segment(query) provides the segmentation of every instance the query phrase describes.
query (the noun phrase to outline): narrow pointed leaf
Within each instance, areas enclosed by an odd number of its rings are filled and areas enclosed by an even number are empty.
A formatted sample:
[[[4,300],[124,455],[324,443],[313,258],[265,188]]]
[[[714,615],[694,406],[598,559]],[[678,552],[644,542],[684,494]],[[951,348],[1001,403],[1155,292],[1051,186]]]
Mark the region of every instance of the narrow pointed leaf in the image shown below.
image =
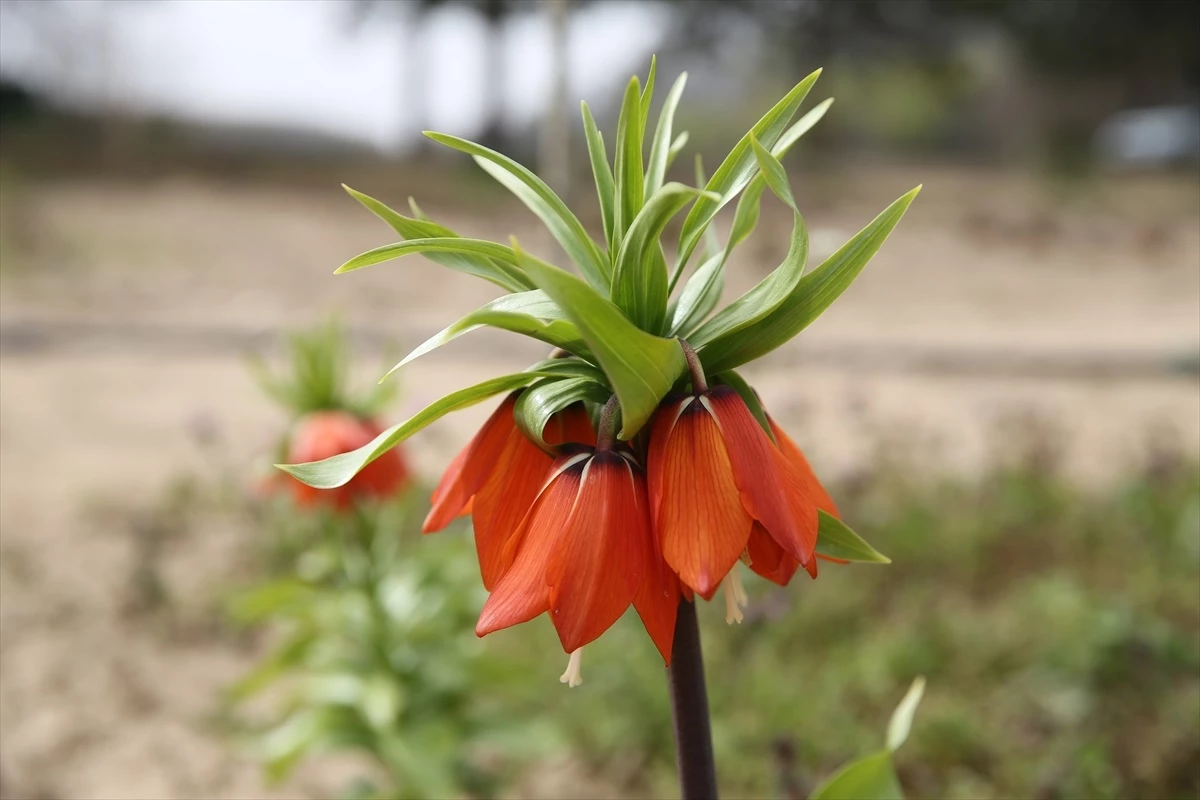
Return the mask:
[[[408,196],[408,202],[409,206],[415,218],[426,221],[430,221],[428,215],[424,213],[417,203],[414,197]]]
[[[709,224],[705,229],[705,257],[710,258],[721,251],[719,239],[715,229]],[[696,153],[694,161],[694,167],[696,186],[698,187],[705,186],[708,181],[704,168],[702,154]]]
[[[761,199],[767,185],[764,174],[760,170],[752,179],[738,199],[733,222],[725,249],[726,262],[733,250],[753,232],[759,220]],[[834,100],[830,97],[805,115],[785,132],[771,149],[771,154],[781,160],[801,136],[813,127],[824,115]],[[702,321],[712,309],[711,305],[698,318],[690,321],[690,327],[673,328],[673,332],[688,332]],[[695,280],[701,271],[699,268],[689,281]],[[705,234],[715,236],[710,225]]]
[[[804,115],[783,133],[771,148],[772,154],[781,159],[795,143],[800,138],[817,124],[824,116],[834,101],[832,97],[824,100]]]
[[[657,59],[656,54],[652,54],[650,67],[648,72],[646,81],[641,96],[641,117],[644,126],[649,117],[649,111],[652,104],[653,96],[655,86],[657,67]]]
[[[585,378],[602,384],[607,380],[604,372],[598,367],[593,364],[576,357],[564,357],[544,359],[526,368],[525,372],[536,372],[546,376],[559,377]]]
[[[644,123],[642,116],[638,78],[634,77],[627,86],[618,121],[614,171],[615,191],[613,239],[610,243],[610,252],[616,251],[644,202],[644,180],[642,156]]]
[[[893,753],[904,744],[908,737],[916,710],[922,698],[925,687],[925,679],[922,675],[914,680],[906,694],[893,713],[887,729],[887,748]]]
[[[428,339],[407,355],[388,372],[385,378],[414,360],[465,334],[485,326],[495,327],[528,336],[577,354],[586,355],[588,351],[575,326],[567,320],[555,303],[541,289],[504,295],[480,307]]]
[[[518,250],[519,260],[533,281],[549,295],[576,326],[602,368],[620,401],[623,425],[619,438],[626,440],[632,438],[650,418],[659,402],[686,369],[683,353],[677,342],[651,335],[634,326],[615,305],[569,273],[529,257]]]
[[[903,800],[903,791],[896,776],[890,752],[885,750],[850,763],[842,768],[827,782],[815,790],[810,796],[811,800]]]
[[[702,191],[679,183],[672,182],[663,187],[646,203],[632,223],[622,243],[615,262],[611,295],[613,301],[636,326],[648,331],[660,331],[663,326],[667,305],[667,277],[665,263],[655,256],[659,253],[659,236],[671,219],[696,197],[702,195]]]
[[[515,420],[529,439],[544,449],[550,449],[541,436],[552,415],[574,403],[585,401],[604,404],[614,392],[603,383],[589,378],[577,377],[556,379],[549,378],[541,380],[524,391],[518,399],[514,409]]]
[[[375,248],[352,258],[335,270],[335,275],[418,253],[445,253],[471,255],[489,259],[510,270],[514,276],[520,274],[511,248],[494,242],[458,237],[438,237],[434,238],[409,239],[404,241]]]
[[[680,238],[680,243],[675,272],[680,273],[697,245],[706,227],[718,211],[746,186],[757,169],[757,165],[750,143],[752,136],[768,148],[774,145],[821,73],[817,70],[805,78],[759,120],[751,130],[737,143],[706,185],[706,189],[720,195],[721,200],[699,202],[694,206],[684,223]]]
[[[542,221],[589,282],[596,286],[607,286],[609,278],[607,262],[578,219],[552,190],[529,169],[498,152],[461,138],[436,132],[425,132],[426,136],[440,143],[476,157],[477,162],[490,164],[496,169],[484,168],[494,177],[517,196]]]
[[[651,149],[646,173],[645,192],[648,196],[652,196],[662,187],[672,145],[673,125],[674,116],[687,79],[687,72],[679,75],[667,96],[661,109]]]
[[[707,259],[690,277],[673,308],[669,332],[684,338],[708,316],[719,302],[724,286],[723,277],[727,251],[722,251]]]
[[[666,169],[669,169],[676,159],[679,154],[689,141],[689,135],[687,131],[683,131],[675,137],[668,151],[666,162]]]
[[[751,146],[761,174],[774,194],[782,200],[792,210],[798,213],[798,209],[794,198],[786,172],[779,160],[760,144],[756,138],[751,137]]]
[[[786,302],[801,281],[807,259],[809,242],[807,230],[802,217],[798,212],[793,212],[794,222],[789,250],[782,263],[766,277],[743,295],[724,308],[696,330],[688,341],[697,348],[720,337],[734,337],[741,331],[750,331],[773,311]]]
[[[590,162],[597,191],[606,246],[612,239],[614,204],[614,182],[611,168],[609,164],[602,135],[586,103],[581,103],[581,109]]]
[[[426,251],[426,255],[430,260],[443,266],[486,279],[511,291],[533,288],[531,284],[509,258],[507,262],[468,252],[442,252]],[[436,238],[457,239],[461,238],[453,231],[426,219],[411,197],[409,201],[418,219],[405,217],[376,199],[343,185],[344,189],[357,201],[385,222],[402,237],[409,240]]]
[[[705,338],[705,343],[697,348],[707,369],[714,371],[724,371],[760,357],[789,340],[813,321],[849,286],[892,231],[920,190],[919,186],[897,200],[839,250],[801,280],[785,301],[755,325]]]
[[[277,467],[310,486],[321,489],[330,489],[344,485],[367,465],[400,442],[448,413],[470,406],[497,394],[526,386],[545,374],[528,371],[494,378],[450,394],[433,403],[406,421],[388,428],[364,446],[352,451],[315,462],[300,464],[276,464]]]
[[[819,519],[818,538],[816,552],[831,557],[855,562],[888,564],[892,561],[874,548],[842,521],[823,511],[819,511]]]

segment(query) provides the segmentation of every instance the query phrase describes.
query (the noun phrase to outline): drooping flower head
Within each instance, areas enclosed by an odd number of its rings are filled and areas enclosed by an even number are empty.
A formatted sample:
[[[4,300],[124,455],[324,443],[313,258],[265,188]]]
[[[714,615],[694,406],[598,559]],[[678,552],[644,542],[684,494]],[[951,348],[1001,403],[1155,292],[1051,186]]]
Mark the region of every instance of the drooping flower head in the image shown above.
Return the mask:
[[[727,618],[737,622],[747,599],[738,579],[738,560],[769,580],[786,585],[801,566],[815,578],[819,534],[824,552],[861,560],[886,560],[838,520],[836,508],[795,444],[770,423],[735,370],[777,348],[803,330],[849,286],[905,212],[920,187],[901,197],[820,265],[808,265],[808,234],[780,159],[828,109],[829,100],[792,122],[820,71],[803,79],[741,139],[711,176],[692,186],[665,179],[686,137],[673,131],[673,113],[686,78],[679,76],[650,136],[647,128],[654,81],[654,67],[644,87],[635,76],[627,86],[619,114],[616,158],[610,160],[590,112],[583,106],[590,161],[598,194],[603,236],[596,239],[543,180],[501,153],[457,137],[431,132],[429,138],[470,155],[540,217],[577,274],[533,256],[519,246],[460,237],[413,206],[412,219],[352,189],[350,194],[406,240],[377,247],[348,260],[338,271],[347,272],[418,252],[441,265],[488,280],[506,292],[421,343],[397,367],[485,325],[525,335],[554,348],[553,355],[517,373],[494,377],[451,393],[348,457],[285,468],[315,486],[339,486],[394,444],[451,411],[514,390],[450,466],[435,492],[425,531],[437,531],[463,512],[472,516],[484,585],[492,592],[477,624],[480,635],[548,613],[572,662],[566,680],[577,679],[579,648],[602,633],[632,603],[665,660],[672,658],[673,636],[682,603],[726,590]],[[724,268],[733,250],[753,232],[767,189],[794,213],[790,245],[782,263],[739,298],[719,309]],[[710,224],[736,198],[733,224],[723,247]],[[594,436],[586,414],[606,403],[621,429],[601,426]],[[522,433],[539,427],[545,450]],[[677,229],[678,241],[667,245],[663,236]],[[720,377],[709,389],[704,370]],[[688,208],[680,227],[668,223]]]
[[[312,412],[299,419],[293,427],[288,447],[288,458],[294,462],[315,461],[355,450],[373,440],[382,429],[372,421],[362,419],[347,411],[332,410]],[[395,496],[411,483],[411,472],[399,448],[390,450],[368,465],[344,486],[326,490],[315,489],[292,478],[286,478],[292,495],[298,505],[305,506],[324,503],[343,510],[352,506],[355,501],[366,498],[383,499]]]
[[[653,421],[648,458],[648,481],[652,520],[665,559],[683,584],[709,599],[747,549],[756,525],[778,549],[816,576],[817,507],[810,484],[765,433],[736,390],[725,385],[666,399]]]
[[[517,425],[513,414],[518,392],[509,395],[484,424],[478,433],[450,463],[432,496],[432,507],[423,525],[423,532],[430,533],[444,529],[455,517],[465,513],[471,513],[484,588],[491,590],[512,562],[512,551],[505,548],[544,484],[554,462],[553,457],[529,440]],[[596,436],[583,405],[573,405],[552,417],[542,435],[549,445],[559,445],[567,443],[593,444]]]
[[[679,598],[678,586],[659,554],[651,529],[644,471],[626,446],[613,447],[612,418],[602,418],[599,446],[568,445],[557,459],[520,524],[504,546],[501,561],[510,564],[483,607],[475,632],[480,636],[527,621],[548,611],[565,652],[573,654],[602,634],[633,604],[664,658],[669,664],[675,612]],[[578,682],[578,657],[572,660],[570,680]]]

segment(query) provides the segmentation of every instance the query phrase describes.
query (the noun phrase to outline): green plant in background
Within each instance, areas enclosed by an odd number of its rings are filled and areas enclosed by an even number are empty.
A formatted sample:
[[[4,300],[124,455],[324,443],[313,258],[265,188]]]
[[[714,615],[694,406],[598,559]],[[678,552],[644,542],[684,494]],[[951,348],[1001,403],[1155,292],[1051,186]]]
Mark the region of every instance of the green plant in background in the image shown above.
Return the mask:
[[[280,439],[277,451],[282,458],[298,460],[320,459],[351,451],[372,440],[383,429],[379,419],[384,406],[395,397],[395,386],[377,385],[367,392],[356,394],[349,390],[348,363],[345,333],[335,320],[326,324],[291,333],[287,343],[288,366],[282,373],[273,374],[260,359],[250,362],[254,374],[264,392],[290,415],[288,430]],[[320,491],[275,472],[264,488],[286,490],[292,501],[303,506],[324,505],[343,512],[365,500],[385,500],[405,491],[412,482],[411,470],[401,449],[397,447],[377,460],[353,479],[335,491]]]
[[[356,797],[441,798],[466,793],[490,797],[526,758],[540,754],[554,742],[545,723],[515,715],[498,700],[507,685],[520,678],[508,662],[480,649],[468,629],[481,599],[469,553],[463,542],[449,539],[432,544],[415,557],[411,545],[417,522],[411,501],[337,517],[324,515],[326,537],[299,557],[294,573],[239,592],[230,603],[231,618],[242,625],[271,627],[276,640],[257,667],[230,689],[229,698],[240,720],[239,742],[250,757],[263,762],[271,780],[283,779],[303,760],[338,749],[365,756],[371,765],[349,794]]]
[[[652,135],[648,131],[656,69],[653,61],[644,89],[635,76],[624,93],[612,163],[586,104],[582,111],[604,231],[598,243],[543,180],[505,155],[452,135],[429,133],[430,138],[466,154],[537,214],[573,264],[579,277],[511,245],[465,238],[427,218],[413,202],[411,219],[352,189],[350,193],[406,240],[353,257],[337,271],[345,272],[415,253],[493,283],[508,293],[460,320],[413,351],[397,368],[470,330],[488,325],[535,338],[556,348],[552,356],[524,371],[487,380],[447,396],[350,453],[281,468],[319,490],[342,488],[399,442],[449,412],[504,392],[509,396],[447,470],[435,491],[426,533],[443,528],[455,514],[471,512],[484,587],[490,592],[475,628],[480,636],[548,614],[569,659],[563,682],[581,683],[581,654],[632,605],[667,665],[684,797],[715,797],[717,788],[694,598],[725,592],[728,622],[740,621],[746,600],[738,561],[769,580],[786,586],[800,568],[816,579],[818,557],[842,563],[888,561],[848,527],[798,446],[775,424],[736,369],[786,343],[815,319],[849,286],[897,223],[921,187],[905,194],[816,269],[806,274],[809,236],[779,158],[826,113],[828,101],[791,123],[820,73],[802,80],[743,137],[710,177],[695,188],[665,178],[687,135],[674,136],[673,117],[687,79],[680,75],[665,99]],[[729,254],[756,226],[762,194],[768,189],[793,213],[789,251],[781,265],[740,298],[717,311]],[[739,196],[732,229],[723,248],[711,226],[717,212]],[[673,255],[662,242],[669,223],[687,208]],[[570,423],[585,413],[595,424],[580,427]]]

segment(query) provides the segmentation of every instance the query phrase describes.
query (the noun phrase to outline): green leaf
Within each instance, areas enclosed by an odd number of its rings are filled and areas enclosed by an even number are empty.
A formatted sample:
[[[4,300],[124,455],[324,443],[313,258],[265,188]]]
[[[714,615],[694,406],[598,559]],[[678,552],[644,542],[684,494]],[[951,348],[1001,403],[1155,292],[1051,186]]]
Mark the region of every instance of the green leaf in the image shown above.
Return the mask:
[[[656,78],[657,64],[656,54],[652,54],[651,62],[644,88],[641,94],[640,103],[640,115],[643,122],[643,136],[645,123],[649,116],[649,111],[652,104]]]
[[[660,401],[686,369],[683,353],[677,342],[648,334],[635,326],[623,315],[618,307],[569,273],[527,256],[517,249],[519,261],[534,282],[550,296],[577,327],[601,366],[620,401],[624,424],[619,435],[622,440],[630,440],[649,419]]]
[[[232,704],[241,703],[265,689],[301,665],[315,648],[318,638],[315,632],[307,628],[288,637],[285,642],[263,659],[249,672],[224,691],[228,700]]]
[[[486,279],[510,291],[519,291],[532,288],[532,284],[513,264],[511,258],[506,261],[493,259],[473,252],[453,251],[427,251],[427,257],[434,262],[452,269]],[[382,203],[343,184],[343,188],[356,200],[395,230],[403,238],[411,240],[422,240],[440,238],[455,240],[460,238],[454,231],[424,219],[414,219],[403,216]],[[422,214],[411,197],[409,201],[416,214]]]
[[[751,144],[761,169],[738,205],[729,240],[723,252],[719,248],[710,226],[706,233],[711,239],[706,249],[710,254],[707,260],[690,278],[674,310],[669,330],[674,333],[692,332],[715,307],[723,287],[723,268],[732,250],[753,228],[759,213],[759,197],[765,185],[770,185],[773,191],[794,211],[794,223],[791,247],[783,263],[767,277],[746,294],[724,309],[708,323],[701,327],[688,339],[695,347],[715,336],[752,325],[767,315],[787,297],[802,277],[808,250],[808,234],[790,189],[785,171],[777,159],[751,137]],[[702,165],[697,155],[697,175],[702,176]]]
[[[771,149],[772,154],[781,159],[799,139],[820,121],[834,102],[834,98],[827,98],[803,116],[782,134]]]
[[[646,203],[632,223],[622,243],[615,262],[611,298],[633,323],[644,330],[655,332],[662,330],[667,306],[667,276],[664,261],[654,257],[660,253],[659,236],[671,219],[690,202],[704,192],[673,181],[663,187]]]
[[[515,420],[530,440],[544,449],[550,449],[541,436],[552,415],[574,403],[586,401],[604,404],[613,393],[610,387],[592,378],[582,377],[555,379],[547,378],[533,385],[521,394],[514,409]]]
[[[819,511],[819,525],[816,552],[829,557],[855,562],[888,564],[892,561],[874,548],[842,521],[824,511]]]
[[[904,744],[908,737],[916,710],[923,696],[926,681],[922,675],[914,680],[905,696],[895,710],[889,722],[887,733],[887,748],[893,753]]]
[[[546,377],[543,373],[528,371],[494,378],[452,393],[433,403],[406,421],[388,428],[363,447],[316,462],[301,464],[279,464],[275,466],[308,485],[321,489],[330,489],[344,485],[368,464],[403,440],[450,412],[473,405],[494,395],[528,385],[540,377]]]
[[[615,252],[632,222],[642,207],[644,200],[644,179],[642,157],[644,122],[641,113],[641,104],[638,80],[635,75],[627,86],[618,121],[614,172],[615,188],[613,237],[610,243],[610,252]]]
[[[687,131],[683,131],[674,139],[668,151],[666,162],[666,168],[669,169],[679,154],[686,145],[689,140],[689,135]]]
[[[813,792],[809,800],[903,800],[903,792],[895,773],[890,752],[885,750],[850,763],[842,768],[828,781]]]
[[[915,712],[923,694],[926,680],[919,676],[911,685],[907,693],[893,713],[888,726],[886,749],[848,764],[838,771],[834,776],[811,795],[811,800],[861,800],[865,799],[894,800],[903,800],[903,791],[898,781],[893,764],[893,754],[907,739]]]
[[[715,278],[710,276],[700,279],[702,284],[715,280],[718,287],[723,285],[723,267],[734,249],[752,233],[758,222],[760,213],[760,201],[767,184],[763,172],[759,170],[739,197],[728,241],[725,248],[724,259],[719,266],[714,268]],[[819,121],[833,101],[831,97],[806,114],[783,134],[771,150],[771,154],[781,160],[799,138]],[[715,302],[698,314],[689,315],[687,326],[673,327],[671,331],[685,335],[701,322],[715,306]],[[710,237],[708,248],[713,251],[711,239],[716,237],[710,225],[706,230],[706,237]],[[703,265],[688,281],[697,280],[697,276],[703,269]],[[720,288],[716,293],[719,300]],[[705,181],[698,181],[699,186]]]
[[[304,608],[320,595],[313,586],[296,579],[278,579],[235,595],[229,603],[229,614],[237,622],[245,625],[259,622],[270,617],[284,617]]]
[[[669,332],[684,338],[709,315],[719,302],[724,286],[724,267],[729,248],[707,259],[689,279],[672,310]]]
[[[646,176],[645,194],[652,196],[662,187],[673,143],[672,137],[674,116],[687,79],[687,73],[683,72],[676,80],[668,94],[661,109],[650,153]]]
[[[607,287],[609,280],[609,265],[578,219],[555,193],[533,172],[511,159],[490,149],[461,138],[445,134],[426,131],[425,135],[435,141],[474,156],[481,166],[514,194],[537,215],[591,284],[598,287]]]
[[[742,331],[754,331],[754,327],[789,299],[802,279],[807,259],[809,242],[807,230],[801,215],[793,211],[794,222],[789,250],[782,263],[765,278],[739,298],[731,303],[698,328],[687,341],[702,354],[699,348],[703,345],[723,337],[732,338]],[[709,368],[708,361],[703,363]]]
[[[546,376],[559,377],[577,377],[590,379],[596,382],[603,383],[607,380],[605,374],[599,367],[575,357],[565,357],[561,358],[549,358],[538,362],[527,368],[525,372],[536,372]]]
[[[730,252],[750,235],[756,226],[760,215],[761,197],[766,187],[766,180],[760,175],[754,179],[741,196],[735,210],[734,222],[731,227],[729,242],[726,249]]]
[[[707,226],[717,212],[747,185],[756,170],[757,164],[750,143],[751,138],[755,138],[769,147],[773,146],[819,76],[822,70],[817,70],[805,78],[759,120],[751,130],[737,143],[706,185],[706,189],[720,195],[721,200],[697,202],[684,222],[676,265],[676,276],[681,273]]]
[[[424,213],[417,203],[414,197],[408,196],[408,202],[409,206],[415,218],[426,221],[431,221],[428,215]]]
[[[818,268],[803,277],[787,298],[768,314],[753,325],[731,327],[723,332],[711,327],[700,346],[694,338],[690,340],[701,355],[705,368],[711,371],[723,371],[759,358],[792,338],[820,315],[853,281],[887,238],[920,190],[920,185],[897,200]],[[702,328],[702,332],[718,318],[714,318]]]
[[[614,190],[613,176],[608,160],[602,135],[586,103],[580,103],[590,161],[597,190],[606,245],[613,241]]]
[[[417,253],[447,253],[480,256],[495,261],[498,268],[502,266],[516,276],[520,275],[511,248],[494,242],[458,237],[437,237],[412,239],[375,248],[352,258],[335,270],[336,275]],[[494,276],[488,279],[500,283],[500,276]],[[524,286],[515,290],[519,291],[530,287]]]
[[[706,257],[711,257],[721,251],[721,249],[716,231],[710,226],[705,227],[705,242],[706,246],[705,253]],[[705,174],[703,163],[702,154],[696,153],[694,161],[694,167],[696,186],[702,186],[706,185],[708,180]]]
[[[751,145],[762,176],[774,194],[782,200],[794,212],[798,213],[798,209],[794,198],[786,172],[779,160],[761,145],[756,138],[751,137]]]
[[[499,328],[534,338],[576,354],[586,356],[590,354],[576,327],[568,321],[555,303],[541,289],[501,296],[465,316],[425,341],[389,370],[384,379],[412,361],[465,334],[485,326]]]

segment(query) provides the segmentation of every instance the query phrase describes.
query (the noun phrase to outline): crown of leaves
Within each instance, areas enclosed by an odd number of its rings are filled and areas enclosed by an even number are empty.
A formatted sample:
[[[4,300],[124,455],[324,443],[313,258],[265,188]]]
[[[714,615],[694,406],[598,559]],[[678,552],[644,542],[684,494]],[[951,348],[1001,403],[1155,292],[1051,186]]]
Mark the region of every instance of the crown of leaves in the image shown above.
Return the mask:
[[[904,194],[815,269],[806,272],[809,237],[780,159],[822,118],[832,103],[831,97],[791,122],[821,73],[817,70],[798,83],[741,138],[710,178],[705,179],[697,158],[697,187],[666,180],[666,173],[687,142],[687,132],[674,135],[672,122],[686,82],[686,72],[676,80],[661,107],[646,161],[645,144],[657,63],[652,61],[644,89],[636,75],[627,85],[620,111],[611,166],[602,135],[585,102],[581,112],[603,225],[603,242],[595,241],[568,206],[532,171],[496,151],[451,135],[426,131],[428,138],[465,153],[534,212],[566,253],[578,276],[523,251],[514,238],[509,245],[462,236],[430,220],[410,198],[412,217],[404,216],[375,199],[345,187],[354,198],[393,228],[403,240],[362,253],[338,268],[339,274],[419,252],[437,264],[493,282],[507,293],[456,321],[409,353],[388,374],[462,335],[486,325],[531,337],[560,349],[567,357],[545,359],[520,372],[490,379],[447,395],[358,450],[315,463],[280,466],[304,482],[323,489],[342,485],[374,458],[443,415],[501,393],[525,387],[514,410],[518,424],[537,443],[549,416],[575,402],[604,403],[615,393],[622,411],[620,438],[628,441],[640,431],[664,396],[687,379],[686,359],[677,338],[693,346],[706,372],[736,389],[766,425],[757,399],[735,369],[783,345],[816,319],[853,281],[899,221],[921,187]],[[768,189],[793,212],[789,250],[781,264],[745,294],[717,311],[731,254],[756,228],[763,194]],[[711,224],[718,211],[737,199],[732,226],[723,247]],[[672,261],[661,241],[669,222],[687,208]],[[697,250],[702,255],[677,294],[676,290]]]

